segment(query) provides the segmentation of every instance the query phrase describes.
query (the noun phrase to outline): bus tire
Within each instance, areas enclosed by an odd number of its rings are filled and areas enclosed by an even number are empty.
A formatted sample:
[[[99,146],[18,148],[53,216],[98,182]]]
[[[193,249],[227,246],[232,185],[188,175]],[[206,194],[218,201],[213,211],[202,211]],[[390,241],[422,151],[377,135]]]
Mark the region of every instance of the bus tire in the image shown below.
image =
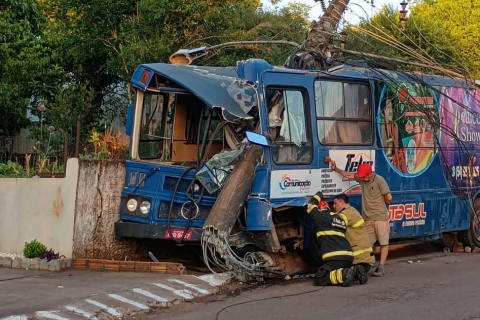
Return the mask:
[[[480,248],[480,197],[476,197],[474,204],[474,209],[472,213],[471,212],[470,226],[468,230],[460,231],[457,236],[458,241],[462,243],[464,247],[469,246],[472,250],[476,247]]]

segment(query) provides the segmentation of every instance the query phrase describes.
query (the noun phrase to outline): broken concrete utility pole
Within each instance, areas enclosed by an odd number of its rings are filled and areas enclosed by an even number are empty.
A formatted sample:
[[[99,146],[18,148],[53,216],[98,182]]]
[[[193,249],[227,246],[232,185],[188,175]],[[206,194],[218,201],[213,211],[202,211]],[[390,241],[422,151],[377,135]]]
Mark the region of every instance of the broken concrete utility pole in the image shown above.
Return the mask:
[[[342,15],[347,7],[349,0],[333,0],[322,16],[320,18],[318,22],[313,21],[310,30],[307,34],[301,50],[289,57],[285,65],[286,67],[294,69],[315,69],[319,70],[327,68],[326,60],[329,56],[328,47],[331,40],[337,28]]]

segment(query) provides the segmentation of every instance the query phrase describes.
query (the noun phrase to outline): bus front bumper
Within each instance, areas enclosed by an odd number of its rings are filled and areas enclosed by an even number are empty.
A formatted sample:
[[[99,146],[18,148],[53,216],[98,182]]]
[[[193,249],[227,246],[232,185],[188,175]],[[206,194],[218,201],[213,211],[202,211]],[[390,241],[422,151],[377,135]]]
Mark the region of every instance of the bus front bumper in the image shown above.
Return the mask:
[[[182,236],[185,228],[181,226],[172,226],[169,233],[167,226],[161,225],[154,225],[130,222],[119,220],[114,225],[115,235],[119,237],[132,238],[164,239],[171,240],[172,236],[179,241]],[[184,241],[195,242],[199,242],[203,231],[202,228],[198,228],[190,227],[187,232],[183,240]]]

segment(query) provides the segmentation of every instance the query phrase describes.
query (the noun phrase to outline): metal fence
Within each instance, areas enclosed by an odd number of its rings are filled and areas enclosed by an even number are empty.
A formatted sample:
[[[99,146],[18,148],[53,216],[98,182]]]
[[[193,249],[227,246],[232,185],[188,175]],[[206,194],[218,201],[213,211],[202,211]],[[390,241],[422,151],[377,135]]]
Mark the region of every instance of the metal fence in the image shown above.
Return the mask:
[[[28,134],[20,134],[17,136],[0,136],[0,177],[28,177],[39,176],[43,177],[54,176],[61,176],[64,174],[65,162],[69,154],[68,149],[68,145],[63,134],[54,132],[45,137],[40,138],[34,137]]]

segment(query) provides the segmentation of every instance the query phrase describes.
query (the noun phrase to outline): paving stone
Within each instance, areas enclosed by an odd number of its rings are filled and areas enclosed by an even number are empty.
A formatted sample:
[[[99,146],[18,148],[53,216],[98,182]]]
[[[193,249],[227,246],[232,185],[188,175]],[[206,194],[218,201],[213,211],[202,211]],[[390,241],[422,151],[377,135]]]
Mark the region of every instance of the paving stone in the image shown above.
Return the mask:
[[[0,257],[0,266],[5,267],[11,268],[12,266],[12,258],[8,257]]]
[[[23,258],[21,261],[21,268],[25,269],[29,269],[31,264],[31,259],[27,258]]]
[[[40,269],[40,265],[41,259],[37,258],[33,258],[35,259],[31,259],[30,263],[30,267],[29,268],[33,270],[38,270]]]
[[[12,261],[12,268],[21,268],[22,266],[21,267],[22,262],[22,258],[14,258]]]
[[[48,262],[48,270],[51,271],[60,271],[60,264],[59,260],[52,260]]]
[[[49,269],[48,263],[46,259],[41,259],[43,260],[40,260],[39,266],[39,270],[44,270],[48,271]]]

